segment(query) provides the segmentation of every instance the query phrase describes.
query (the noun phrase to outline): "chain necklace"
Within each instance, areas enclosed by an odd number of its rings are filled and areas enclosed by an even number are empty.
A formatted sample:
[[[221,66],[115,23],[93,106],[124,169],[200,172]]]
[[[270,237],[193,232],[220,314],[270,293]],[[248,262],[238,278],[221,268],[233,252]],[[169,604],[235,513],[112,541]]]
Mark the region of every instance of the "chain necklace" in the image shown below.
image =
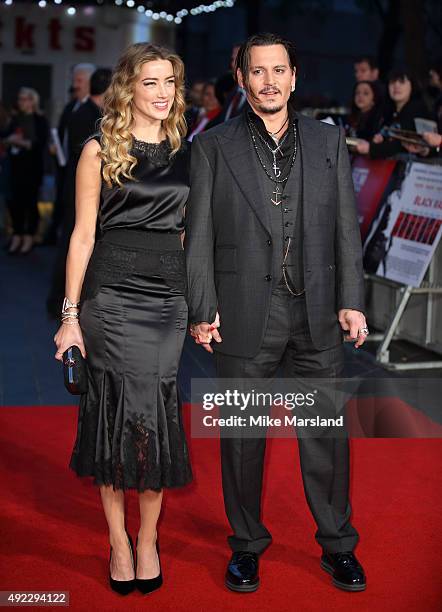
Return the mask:
[[[274,132],[267,130],[267,133],[273,138],[282,130],[288,121],[289,117],[288,113],[287,116],[284,122],[281,127],[280,127],[278,131]]]
[[[286,263],[290,247],[291,241],[291,237],[289,237],[286,249],[283,253],[282,271],[285,284],[288,290],[292,295],[296,296],[300,296],[305,292],[305,288],[298,292],[297,292],[292,289],[293,283],[292,279],[291,279],[287,269],[287,263]]]
[[[282,158],[283,155],[280,148],[285,141],[290,131],[287,131],[282,138],[277,144],[276,148],[274,150],[256,129],[257,135],[263,143],[270,151],[273,157],[273,164],[272,168],[274,173],[277,178],[279,178],[281,174],[281,171],[277,164],[276,154],[279,150]]]
[[[272,177],[268,171],[266,166],[260,155],[254,132],[254,128],[249,119],[248,123],[254,147],[261,165],[269,179],[275,182],[275,189],[272,194],[275,197],[271,199],[272,204],[277,206],[283,201],[278,198],[283,193],[279,189],[279,185],[284,184],[288,179],[292,168],[295,162],[297,153],[297,133],[296,122],[293,123],[294,141],[294,150],[287,176],[282,179],[279,179],[281,172],[277,175],[275,170],[280,170],[276,167],[276,153],[285,140],[289,132],[287,132],[274,150],[270,146],[256,129],[256,132],[260,139],[270,150],[274,158],[274,162],[273,169],[276,177]],[[287,269],[287,260],[291,242],[291,237],[289,237],[287,245],[283,252],[282,271],[284,282],[290,294],[294,296],[301,296],[305,291],[305,289],[299,292],[294,291],[293,283]]]
[[[297,153],[297,135],[296,122],[293,123],[294,139],[294,149],[289,169],[286,177],[280,179],[281,172],[276,162],[276,154],[289,132],[285,135],[274,151],[257,131],[257,133],[272,153],[274,160],[273,166],[274,176],[271,176],[259,152],[253,126],[249,119],[248,124],[252,140],[258,159],[268,178],[275,183],[275,190],[272,192],[271,203],[276,206],[280,205],[282,201],[279,197],[283,194],[283,189],[279,186],[284,184],[288,179],[292,168],[295,162]]]

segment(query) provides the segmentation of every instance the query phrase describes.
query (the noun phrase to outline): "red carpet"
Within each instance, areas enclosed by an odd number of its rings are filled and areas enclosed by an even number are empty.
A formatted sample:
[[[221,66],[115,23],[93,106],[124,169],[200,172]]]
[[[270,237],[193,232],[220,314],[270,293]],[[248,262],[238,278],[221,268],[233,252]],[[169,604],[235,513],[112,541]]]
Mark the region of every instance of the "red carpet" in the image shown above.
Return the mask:
[[[167,610],[239,610],[316,611],[331,610],[412,612],[441,610],[442,592],[440,573],[442,562],[440,535],[442,529],[440,461],[442,441],[438,439],[352,439],[352,493],[353,521],[362,538],[356,551],[367,572],[368,586],[364,593],[344,593],[331,586],[330,577],[319,568],[319,548],[314,540],[314,524],[304,500],[295,440],[269,440],[264,505],[265,520],[275,540],[261,560],[261,587],[257,593],[242,595],[228,592],[223,585],[223,574],[229,554],[225,539],[229,532],[223,510],[217,440],[190,440],[196,482],[185,490],[167,492],[160,528],[162,560],[165,582],[161,590],[144,600],[137,592],[124,599],[112,593],[106,584],[108,551],[106,526],[97,491],[87,480],[80,480],[67,467],[75,435],[76,409],[72,407],[0,408],[0,433],[2,492],[2,517],[0,590],[65,590],[70,592],[70,609],[89,610],[94,606],[107,610],[141,610],[149,606]],[[137,497],[132,492],[128,495],[129,529],[134,536],[138,518]]]

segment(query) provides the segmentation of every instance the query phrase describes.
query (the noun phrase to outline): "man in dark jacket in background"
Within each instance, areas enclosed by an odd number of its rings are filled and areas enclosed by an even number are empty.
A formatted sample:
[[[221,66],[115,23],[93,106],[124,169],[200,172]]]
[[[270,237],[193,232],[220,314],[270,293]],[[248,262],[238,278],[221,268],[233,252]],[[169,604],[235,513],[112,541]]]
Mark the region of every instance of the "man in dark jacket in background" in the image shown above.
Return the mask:
[[[104,95],[110,83],[112,73],[110,69],[100,68],[93,73],[90,80],[90,97],[71,115],[66,128],[68,147],[68,155],[63,186],[63,208],[64,212],[62,230],[53,276],[51,288],[47,300],[47,309],[49,314],[55,318],[59,316],[65,292],[65,266],[70,237],[75,223],[75,183],[76,169],[84,142],[92,135],[98,131],[104,99]]]
[[[71,116],[85,103],[89,96],[90,92],[90,78],[95,69],[94,64],[82,63],[76,65],[73,70],[71,91],[72,93],[72,98],[65,106],[61,114],[57,128],[59,141],[65,157],[66,163],[61,166],[57,159],[56,168],[56,193],[51,223],[46,234],[44,243],[49,245],[56,244],[58,230],[63,218],[64,213],[63,209],[64,183],[66,175],[66,165],[68,160],[69,150],[67,129]],[[55,148],[53,144],[51,148],[53,154],[55,154]]]

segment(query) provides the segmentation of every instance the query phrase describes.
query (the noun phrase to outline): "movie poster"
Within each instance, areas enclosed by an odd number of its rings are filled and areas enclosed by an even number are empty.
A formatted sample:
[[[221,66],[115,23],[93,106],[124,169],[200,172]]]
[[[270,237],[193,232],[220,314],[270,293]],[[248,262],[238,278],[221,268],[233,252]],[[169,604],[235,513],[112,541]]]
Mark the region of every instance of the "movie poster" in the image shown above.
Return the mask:
[[[416,287],[420,286],[442,234],[442,168],[438,166],[419,163],[412,163],[408,165],[406,174],[400,189],[393,191],[388,198],[386,205],[389,209],[388,221],[383,232],[385,240],[385,247],[375,274],[397,282]]]
[[[372,160],[365,156],[356,156],[352,165],[352,174],[357,202],[358,217],[361,233],[362,242],[364,243],[387,188],[397,163],[395,160]]]

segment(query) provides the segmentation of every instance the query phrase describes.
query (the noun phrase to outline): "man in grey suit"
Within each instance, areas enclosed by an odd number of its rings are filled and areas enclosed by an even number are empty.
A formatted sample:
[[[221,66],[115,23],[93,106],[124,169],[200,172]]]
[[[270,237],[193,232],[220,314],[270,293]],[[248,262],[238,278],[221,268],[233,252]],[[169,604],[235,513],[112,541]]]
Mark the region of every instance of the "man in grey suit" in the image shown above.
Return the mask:
[[[349,158],[342,130],[295,113],[288,102],[296,80],[296,58],[292,43],[272,34],[258,34],[248,39],[240,48],[235,66],[238,83],[247,93],[248,106],[241,115],[196,137],[192,145],[191,188],[187,209],[185,245],[188,279],[189,319],[194,340],[211,353],[213,345],[219,378],[273,378],[281,365],[287,377],[342,377],[344,330],[359,348],[368,334],[365,318],[361,245]],[[298,437],[301,467],[307,501],[317,526],[316,540],[322,548],[321,567],[332,575],[334,586],[350,591],[362,591],[366,585],[364,572],[353,552],[359,535],[350,522],[348,438],[342,437]],[[227,538],[233,553],[226,571],[226,585],[234,591],[249,592],[259,588],[258,557],[271,542],[271,535],[261,520],[261,498],[265,437],[221,437],[222,480],[226,513],[234,534]]]

